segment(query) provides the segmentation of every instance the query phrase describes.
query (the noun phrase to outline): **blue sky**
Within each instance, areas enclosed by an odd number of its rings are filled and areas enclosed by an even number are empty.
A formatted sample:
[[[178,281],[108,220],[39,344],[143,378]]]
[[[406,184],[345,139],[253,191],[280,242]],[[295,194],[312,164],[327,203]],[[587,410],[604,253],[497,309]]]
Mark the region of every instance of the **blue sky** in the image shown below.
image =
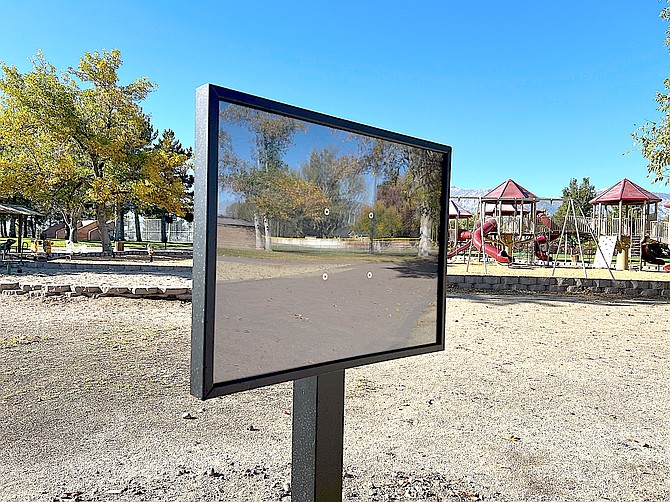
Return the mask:
[[[632,148],[631,132],[646,120],[657,118],[653,97],[669,74],[670,57],[663,45],[665,23],[657,17],[664,4],[656,0],[482,1],[366,2],[343,0],[336,2],[231,2],[130,2],[5,0],[2,5],[3,28],[0,32],[0,59],[28,71],[30,57],[41,48],[49,61],[60,68],[75,65],[84,51],[118,48],[123,53],[122,83],[145,75],[160,86],[143,104],[157,128],[173,128],[184,145],[193,145],[195,88],[209,82],[402,133],[454,146],[452,184],[468,188],[493,187],[510,177],[540,196],[558,196],[571,177],[589,176],[597,188],[606,188],[625,176],[653,191],[670,192],[670,187],[648,183],[645,159],[637,152],[621,155]]]

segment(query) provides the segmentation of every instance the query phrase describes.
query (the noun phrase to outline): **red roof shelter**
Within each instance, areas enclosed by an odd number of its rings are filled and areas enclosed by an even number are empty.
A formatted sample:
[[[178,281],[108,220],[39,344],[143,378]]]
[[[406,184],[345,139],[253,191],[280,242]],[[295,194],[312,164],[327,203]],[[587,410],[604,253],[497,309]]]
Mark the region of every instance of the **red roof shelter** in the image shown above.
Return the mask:
[[[449,202],[449,218],[467,219],[473,217],[472,213],[467,210],[455,202],[451,200]]]
[[[644,202],[651,203],[660,202],[663,200],[651,192],[641,187],[628,179],[624,178],[597,197],[588,202],[592,205],[599,204],[613,205],[618,203],[639,205]]]
[[[521,216],[525,217],[530,216],[533,221],[535,218],[536,204],[540,199],[532,192],[511,179],[508,179],[482,197],[482,209],[485,215],[512,216]],[[529,230],[534,234],[534,227]]]
[[[482,201],[495,201],[534,202],[540,200],[537,196],[511,179],[508,179],[482,197]]]
[[[650,233],[650,222],[657,221],[657,204],[663,200],[651,192],[641,187],[628,179],[624,178],[588,203],[597,206],[593,216],[595,229],[599,235],[613,235],[645,238]],[[619,209],[607,216],[609,211],[606,206],[612,206]]]

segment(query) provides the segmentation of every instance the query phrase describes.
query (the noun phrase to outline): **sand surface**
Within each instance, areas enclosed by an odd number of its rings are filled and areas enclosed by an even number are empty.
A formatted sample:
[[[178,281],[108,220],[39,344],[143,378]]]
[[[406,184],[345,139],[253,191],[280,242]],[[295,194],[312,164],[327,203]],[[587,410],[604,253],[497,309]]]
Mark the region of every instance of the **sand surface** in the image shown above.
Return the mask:
[[[344,500],[669,500],[670,488],[670,304],[664,302],[574,296],[457,294],[449,295],[446,351],[353,369],[346,371]],[[292,386],[287,383],[201,402],[188,395],[191,304],[186,302],[113,298],[35,298],[0,296],[0,315],[5,323],[0,341],[0,501],[124,500],[177,500],[290,500]],[[77,281],[124,281],[141,279],[123,274],[101,275],[84,273]],[[151,273],[140,280],[173,281],[181,285],[189,277]]]

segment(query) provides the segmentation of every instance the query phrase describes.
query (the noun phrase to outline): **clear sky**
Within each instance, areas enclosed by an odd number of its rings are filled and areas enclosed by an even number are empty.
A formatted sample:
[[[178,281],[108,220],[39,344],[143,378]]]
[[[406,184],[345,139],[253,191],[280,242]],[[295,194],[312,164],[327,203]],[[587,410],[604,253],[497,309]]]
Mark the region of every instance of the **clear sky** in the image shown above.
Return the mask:
[[[645,159],[637,152],[622,156],[633,147],[630,133],[647,119],[657,119],[654,96],[670,73],[670,56],[663,44],[665,24],[657,15],[665,4],[655,0],[476,1],[450,0],[416,2],[341,0],[336,2],[258,1],[67,1],[4,0],[1,5],[0,59],[28,71],[31,57],[41,48],[49,61],[60,69],[75,64],[85,51],[119,48],[123,54],[122,84],[145,75],[160,86],[143,104],[158,129],[173,128],[184,145],[194,144],[194,89],[205,83],[212,83],[375,126],[450,145],[454,147],[452,185],[468,188],[490,188],[510,177],[540,196],[558,196],[571,177],[589,176],[597,188],[606,188],[625,176],[653,191],[670,192],[670,187],[648,183]]]

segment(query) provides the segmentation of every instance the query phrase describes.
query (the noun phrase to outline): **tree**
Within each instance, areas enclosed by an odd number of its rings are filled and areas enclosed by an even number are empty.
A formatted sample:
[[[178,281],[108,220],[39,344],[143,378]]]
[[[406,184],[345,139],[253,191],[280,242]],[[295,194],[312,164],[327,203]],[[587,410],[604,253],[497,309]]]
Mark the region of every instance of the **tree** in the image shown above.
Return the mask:
[[[439,216],[441,191],[441,184],[443,153],[417,148],[408,148],[408,176],[409,180],[408,197],[411,205],[417,208],[419,215],[419,234],[418,257],[423,258],[428,257],[430,253],[433,219]]]
[[[252,135],[253,150],[251,162],[241,158],[232,146],[230,133],[224,129],[220,131],[220,142],[223,150],[220,161],[221,183],[224,188],[230,188],[235,192],[243,194],[246,201],[255,207],[254,222],[256,233],[256,248],[261,248],[260,237],[260,221],[262,217],[264,229],[264,247],[267,252],[272,250],[270,231],[270,219],[286,217],[301,208],[306,209],[315,202],[308,200],[318,193],[307,183],[303,183],[290,173],[283,157],[293,143],[293,136],[298,132],[306,129],[303,123],[291,118],[272,114],[241,106],[229,105],[220,112],[221,121],[233,127],[240,127]],[[318,206],[312,205],[311,210],[315,210]]]
[[[362,153],[361,165],[364,166],[364,171],[373,175],[373,199],[378,201],[378,187],[386,185],[385,190],[388,195],[389,189],[400,189],[404,199],[400,204],[401,212],[406,211],[410,208],[414,211],[419,230],[418,257],[427,257],[430,253],[430,242],[433,218],[439,214],[440,204],[442,162],[443,158],[441,153],[406,146],[374,138],[366,138],[361,141]],[[375,236],[376,218],[372,218],[370,234],[372,240]]]
[[[402,220],[400,212],[396,206],[386,206],[382,201],[377,201],[373,210],[372,206],[367,205],[362,207],[359,217],[351,229],[354,233],[360,235],[371,236],[373,231],[372,224],[374,219],[374,228],[375,238],[392,238],[401,235],[402,229]],[[369,217],[373,214],[373,218]]]
[[[577,212],[580,208],[586,217],[591,215],[593,206],[588,202],[597,196],[596,187],[590,184],[590,178],[585,177],[579,185],[576,178],[571,178],[568,186],[562,189],[562,194],[565,199],[573,199]],[[569,200],[564,200],[557,210],[554,216],[558,219],[568,216]],[[578,211],[577,216],[580,214]]]
[[[668,172],[670,164],[670,77],[664,80],[665,92],[657,92],[655,97],[661,117],[658,121],[648,121],[636,131],[631,134],[634,140],[635,145],[641,152],[648,162],[647,168],[653,183],[658,182],[670,183],[670,177]],[[665,22],[670,22],[670,7],[664,7],[661,12],[660,16]],[[670,49],[670,25],[666,30],[665,45]]]
[[[331,148],[310,151],[309,160],[302,164],[300,174],[301,178],[319,188],[328,202],[328,211],[318,218],[304,218],[297,222],[300,235],[315,235],[323,238],[332,237],[339,228],[353,224],[362,204],[366,188],[361,175],[357,174],[359,161],[357,157],[348,155],[340,156]]]
[[[359,150],[359,174],[366,174],[372,177],[372,203],[370,206],[376,209],[378,197],[378,186],[386,181],[395,184],[398,178],[407,168],[407,160],[406,149],[401,145],[376,138],[353,135],[352,139],[358,142]],[[374,252],[374,240],[377,236],[376,228],[378,219],[376,212],[372,213],[368,235],[370,239],[370,253]]]
[[[186,158],[163,148],[151,149],[151,124],[139,104],[156,86],[147,79],[140,78],[127,85],[119,85],[118,74],[122,61],[119,50],[84,53],[77,67],[61,72],[47,62],[41,52],[34,58],[32,71],[22,74],[14,66],[0,65],[4,75],[0,80],[0,141],[10,142],[10,147],[0,166],[0,184],[13,184],[15,189],[24,190],[30,200],[54,203],[75,222],[83,207],[90,206],[94,209],[104,251],[111,250],[107,221],[114,206],[134,199],[155,204],[176,214],[185,213],[182,177]],[[18,135],[8,141],[13,131]],[[13,174],[18,180],[8,180]]]
[[[190,172],[191,167],[187,162],[192,156],[192,150],[184,148],[171,129],[165,129],[158,139],[156,134],[151,134],[154,142],[143,152],[137,154],[137,172],[129,193],[129,199],[135,210],[136,241],[142,241],[139,225],[139,213],[152,217],[161,218],[161,237],[163,241],[167,242],[166,226],[171,218],[170,213],[192,221],[193,205],[193,176]]]
[[[77,221],[85,209],[85,199],[83,189],[87,184],[80,166],[80,158],[74,148],[66,142],[52,136],[44,129],[36,118],[27,113],[11,101],[5,100],[0,108],[0,191],[11,199],[21,194],[43,213],[48,214],[58,213],[64,220],[69,238],[76,242],[76,229]]]

